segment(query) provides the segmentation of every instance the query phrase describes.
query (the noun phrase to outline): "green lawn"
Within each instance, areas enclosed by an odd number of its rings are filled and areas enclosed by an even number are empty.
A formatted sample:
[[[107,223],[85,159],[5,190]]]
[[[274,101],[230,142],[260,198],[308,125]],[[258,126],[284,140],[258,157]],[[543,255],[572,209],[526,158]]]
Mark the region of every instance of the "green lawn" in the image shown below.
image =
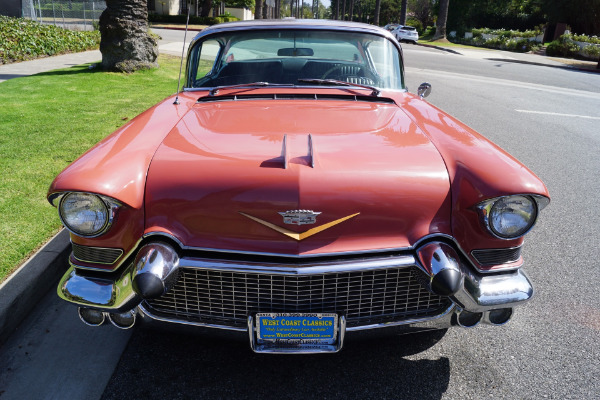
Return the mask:
[[[161,56],[159,60],[159,69],[126,74],[103,72],[85,65],[10,80],[0,83],[0,213],[0,283],[22,262],[59,230],[61,225],[56,211],[46,200],[47,189],[56,175],[86,150],[130,119],[164,98],[176,92],[179,67],[179,57]]]

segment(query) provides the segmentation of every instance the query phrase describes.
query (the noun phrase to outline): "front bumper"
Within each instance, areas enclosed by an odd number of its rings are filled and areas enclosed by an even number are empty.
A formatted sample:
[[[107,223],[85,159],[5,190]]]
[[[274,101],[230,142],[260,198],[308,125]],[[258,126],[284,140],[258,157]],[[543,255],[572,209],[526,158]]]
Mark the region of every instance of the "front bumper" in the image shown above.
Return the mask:
[[[270,309],[264,303],[281,301],[281,293],[271,291],[273,299],[261,297],[260,301],[246,296],[240,300],[240,304],[253,304],[241,310],[239,304],[231,305],[228,295],[221,290],[217,313],[212,312],[216,304],[204,305],[200,299],[192,308],[198,310],[211,309],[210,316],[190,316],[190,310],[182,311],[181,293],[190,289],[169,289],[182,271],[181,280],[193,280],[197,293],[203,294],[205,288],[198,281],[200,275],[213,286],[216,281],[221,288],[242,281],[245,287],[230,287],[231,294],[243,291],[264,292],[265,286],[278,287],[284,282],[300,287],[294,295],[294,304],[290,311],[313,311],[315,306],[322,307],[323,299],[306,299],[305,293],[329,290],[335,283],[336,291],[327,293],[324,298],[345,296],[342,305],[338,302],[326,311],[344,314],[349,322],[345,330],[349,332],[396,326],[405,326],[411,329],[445,328],[451,325],[451,316],[455,313],[472,313],[487,321],[486,314],[493,310],[510,309],[527,301],[533,296],[533,288],[526,274],[520,269],[508,272],[484,275],[477,272],[447,244],[431,242],[424,246],[442,255],[441,265],[420,256],[419,260],[410,252],[368,258],[313,262],[299,264],[265,263],[186,257],[180,259],[168,245],[157,245],[164,257],[143,257],[141,249],[135,261],[117,275],[81,270],[72,266],[59,282],[58,293],[60,297],[83,308],[95,309],[108,313],[124,313],[136,308],[142,319],[207,328],[243,332],[247,330],[245,320],[255,312],[289,312],[284,308]],[[163,297],[168,300],[142,298],[139,288],[134,289],[136,277],[141,273],[149,273],[160,269],[159,278],[165,281]],[[443,265],[446,257],[458,277],[452,290],[443,296],[436,295],[434,281],[448,265]],[[401,303],[396,299],[405,293],[408,299],[413,292],[420,298],[406,306],[407,312],[396,311]],[[358,290],[349,295],[337,288],[347,281],[347,291]],[[167,259],[163,254],[173,255],[166,266],[155,261]],[[284,289],[285,301],[290,305],[290,289]],[[393,279],[406,286],[401,289],[395,288]],[[258,286],[247,286],[249,280],[263,283]],[[418,278],[420,288],[415,289],[412,277]],[[238,319],[225,317],[232,313],[239,313]],[[365,312],[365,299],[371,300]],[[214,289],[207,298],[215,298]],[[428,308],[408,312],[415,307]],[[360,286],[366,286],[370,287],[366,293]],[[152,259],[155,264],[149,265],[147,259]],[[310,309],[301,309],[309,302]]]

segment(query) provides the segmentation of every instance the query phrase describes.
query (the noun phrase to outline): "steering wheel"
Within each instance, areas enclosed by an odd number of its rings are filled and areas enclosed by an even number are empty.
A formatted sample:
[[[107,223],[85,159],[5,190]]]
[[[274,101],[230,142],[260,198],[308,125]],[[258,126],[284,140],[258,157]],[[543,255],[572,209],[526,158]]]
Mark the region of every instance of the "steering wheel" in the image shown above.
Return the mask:
[[[352,77],[365,78],[373,82],[369,84],[375,85],[378,80],[373,72],[360,65],[356,65],[338,64],[328,69],[321,77],[321,79],[327,79],[327,77],[333,74],[338,71],[344,73],[344,69],[352,70],[354,71],[345,71],[345,79],[347,80]],[[362,71],[362,75],[360,74]]]
[[[340,70],[341,73],[341,70],[347,65],[335,65],[329,69],[322,75],[320,79],[327,79],[328,76],[333,74],[333,72]]]

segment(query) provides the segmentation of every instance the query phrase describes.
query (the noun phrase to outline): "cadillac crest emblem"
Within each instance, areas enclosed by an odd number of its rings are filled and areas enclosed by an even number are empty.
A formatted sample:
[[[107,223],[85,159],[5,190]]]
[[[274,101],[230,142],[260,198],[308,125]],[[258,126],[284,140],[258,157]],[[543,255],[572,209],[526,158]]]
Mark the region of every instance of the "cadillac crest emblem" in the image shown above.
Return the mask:
[[[310,224],[316,224],[316,217],[322,212],[315,212],[311,210],[291,210],[284,212],[278,212],[283,218],[285,224],[299,225]]]

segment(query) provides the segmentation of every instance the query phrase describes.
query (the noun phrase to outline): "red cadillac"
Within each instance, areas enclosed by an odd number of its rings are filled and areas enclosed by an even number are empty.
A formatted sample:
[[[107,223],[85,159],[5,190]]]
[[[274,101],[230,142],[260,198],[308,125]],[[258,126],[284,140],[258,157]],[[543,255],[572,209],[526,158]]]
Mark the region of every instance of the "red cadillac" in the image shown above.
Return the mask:
[[[200,32],[189,47],[183,91],[136,117],[67,167],[53,182],[47,195],[72,237],[71,267],[59,283],[58,296],[79,306],[79,316],[88,325],[101,325],[107,320],[119,328],[130,328],[138,322],[181,324],[219,333],[229,331],[245,336],[255,352],[288,353],[339,352],[346,336],[369,330],[407,333],[453,326],[473,327],[481,321],[494,325],[506,324],[516,307],[532,298],[533,286],[522,268],[523,239],[549,201],[548,190],[536,175],[496,145],[424,100],[432,87],[424,83],[415,96],[404,85],[402,47],[388,31],[369,25],[336,21],[285,20],[220,24]]]

